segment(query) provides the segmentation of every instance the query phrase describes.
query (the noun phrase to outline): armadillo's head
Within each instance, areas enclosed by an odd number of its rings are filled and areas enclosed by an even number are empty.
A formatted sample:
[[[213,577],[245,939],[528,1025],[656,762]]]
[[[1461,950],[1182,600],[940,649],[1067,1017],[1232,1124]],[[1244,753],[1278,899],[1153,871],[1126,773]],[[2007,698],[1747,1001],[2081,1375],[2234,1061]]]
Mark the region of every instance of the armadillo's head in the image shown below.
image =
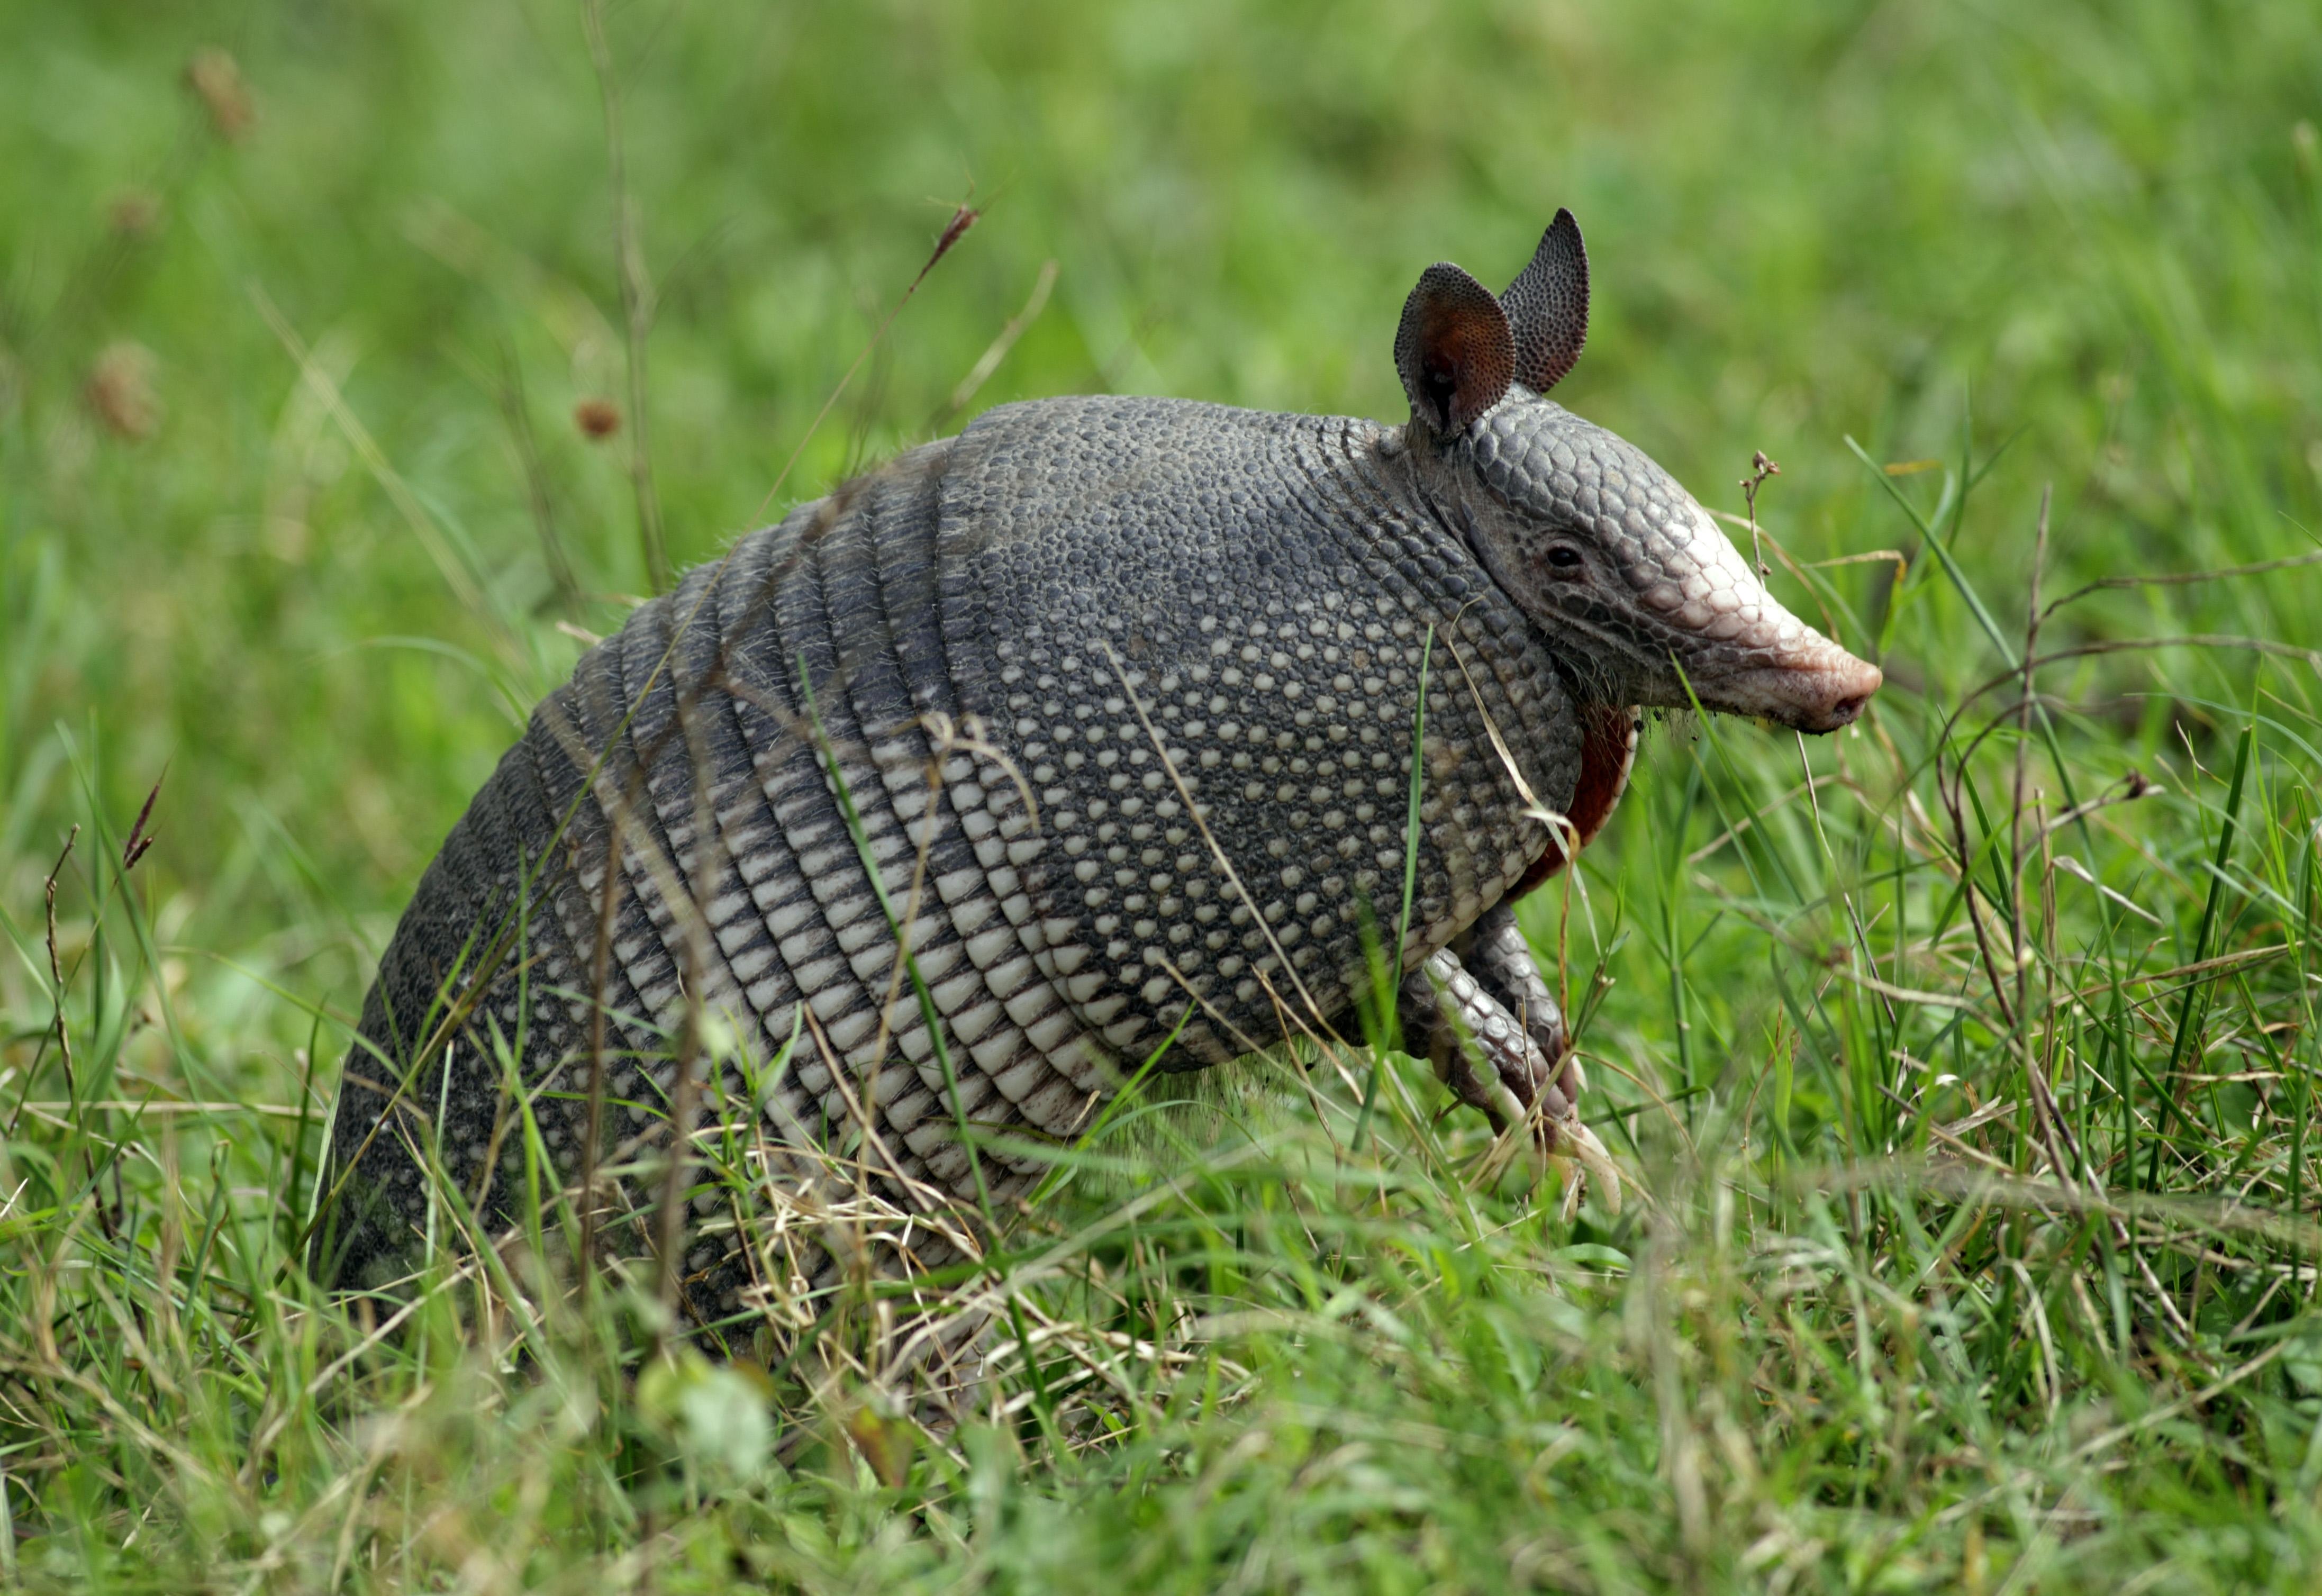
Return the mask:
[[[1404,438],[1429,498],[1453,518],[1500,586],[1544,630],[1576,645],[1565,656],[1608,702],[1682,708],[1696,698],[1704,708],[1769,717],[1805,732],[1828,733],[1851,722],[1881,683],[1881,672],[1790,615],[1694,497],[1638,448],[1541,397],[1576,360],[1586,335],[1588,273],[1578,231],[1568,212],[1559,211],[1530,266],[1497,297],[1458,267],[1440,263],[1424,273],[1405,306],[1395,354],[1413,412]]]

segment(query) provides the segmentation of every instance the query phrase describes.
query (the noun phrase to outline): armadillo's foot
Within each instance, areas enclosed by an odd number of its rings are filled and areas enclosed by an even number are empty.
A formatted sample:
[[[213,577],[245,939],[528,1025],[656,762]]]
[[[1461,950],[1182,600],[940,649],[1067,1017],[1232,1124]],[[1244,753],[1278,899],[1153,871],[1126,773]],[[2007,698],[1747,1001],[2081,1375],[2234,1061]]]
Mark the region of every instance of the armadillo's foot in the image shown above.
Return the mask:
[[[1488,911],[1473,926],[1460,947],[1462,961],[1482,987],[1521,1026],[1555,1071],[1553,1082],[1570,1103],[1577,1104],[1586,1087],[1582,1067],[1570,1042],[1562,1011],[1540,973],[1510,906],[1503,904]]]
[[[1572,1094],[1577,1074],[1569,1071],[1561,1017],[1531,963],[1528,951],[1513,955],[1530,973],[1531,993],[1517,985],[1513,1012],[1506,997],[1492,989],[1514,984],[1509,952],[1495,934],[1482,962],[1495,980],[1472,969],[1449,949],[1441,950],[1405,979],[1399,996],[1407,1049],[1429,1059],[1457,1098],[1483,1112],[1497,1132],[1531,1121],[1545,1150],[1555,1151],[1569,1140],[1576,1121]]]
[[[1529,1126],[1529,1141],[1548,1162],[1562,1165],[1574,1159],[1594,1178],[1610,1213],[1622,1211],[1621,1177],[1602,1142],[1579,1118],[1574,1108],[1584,1081],[1558,1009],[1509,914],[1501,908],[1477,924],[1466,962],[1451,949],[1442,950],[1405,978],[1399,997],[1407,1051],[1429,1058],[1457,1099],[1480,1110],[1504,1140],[1491,1167],[1505,1158],[1510,1126]],[[1575,1181],[1567,1186],[1567,1219],[1581,1190]]]

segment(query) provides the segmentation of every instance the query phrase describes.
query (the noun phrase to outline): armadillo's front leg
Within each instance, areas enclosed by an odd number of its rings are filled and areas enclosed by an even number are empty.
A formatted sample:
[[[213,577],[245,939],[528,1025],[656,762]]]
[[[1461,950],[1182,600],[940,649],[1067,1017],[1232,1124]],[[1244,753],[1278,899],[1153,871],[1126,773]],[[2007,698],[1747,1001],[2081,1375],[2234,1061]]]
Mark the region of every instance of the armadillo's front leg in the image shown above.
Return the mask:
[[[1467,961],[1450,948],[1441,950],[1406,978],[1399,996],[1406,1044],[1412,1053],[1428,1057],[1457,1097],[1483,1112],[1498,1131],[1540,1113],[1543,1137],[1552,1148],[1570,1120],[1577,1075],[1571,1068],[1560,1015],[1531,962],[1511,916],[1502,908],[1480,922]]]
[[[1586,1087],[1585,1074],[1570,1042],[1562,1010],[1541,975],[1510,905],[1502,904],[1480,917],[1459,946],[1462,962],[1487,993],[1517,1020],[1554,1069],[1553,1081],[1568,1102],[1577,1103]]]

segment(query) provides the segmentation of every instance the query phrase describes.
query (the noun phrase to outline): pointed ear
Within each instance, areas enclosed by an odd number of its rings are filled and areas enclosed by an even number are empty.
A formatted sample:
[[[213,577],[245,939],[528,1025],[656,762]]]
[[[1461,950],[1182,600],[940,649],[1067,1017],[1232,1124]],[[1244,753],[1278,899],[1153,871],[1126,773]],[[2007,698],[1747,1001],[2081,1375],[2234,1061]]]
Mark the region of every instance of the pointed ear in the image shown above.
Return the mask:
[[[1544,393],[1570,370],[1585,345],[1587,327],[1589,288],[1587,262],[1580,232],[1569,210],[1559,209],[1529,264],[1500,298],[1512,327],[1515,351],[1515,378],[1538,393]]]
[[[1444,437],[1456,435],[1502,399],[1515,374],[1515,347],[1507,315],[1499,300],[1466,271],[1447,262],[1429,267],[1407,298],[1395,341],[1395,362],[1414,414]]]

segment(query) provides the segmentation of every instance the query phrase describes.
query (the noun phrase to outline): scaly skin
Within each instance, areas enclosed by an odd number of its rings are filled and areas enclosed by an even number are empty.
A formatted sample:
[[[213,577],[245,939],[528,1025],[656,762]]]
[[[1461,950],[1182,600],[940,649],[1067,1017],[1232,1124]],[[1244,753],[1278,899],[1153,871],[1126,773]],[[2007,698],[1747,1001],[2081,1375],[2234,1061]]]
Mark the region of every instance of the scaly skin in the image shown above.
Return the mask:
[[[427,1227],[432,1161],[498,1232],[526,1175],[519,1086],[558,1184],[610,1191],[599,1235],[615,1251],[653,1252],[654,1177],[676,1109],[767,1199],[818,1201],[826,1152],[856,1157],[881,1195],[909,1208],[1003,1201],[1038,1178],[1038,1141],[1068,1136],[1173,1032],[1161,1068],[1199,1069],[1348,1018],[1375,940],[1400,921],[1413,729],[1426,681],[1415,899],[1399,956],[1410,1044],[1497,1123],[1531,1116],[1550,1145],[1583,1139],[1565,1029],[1506,907],[1603,824],[1633,753],[1634,705],[1687,701],[1671,655],[1701,700],[1823,730],[1849,719],[1878,676],[1781,612],[1688,496],[1639,451],[1515,382],[1569,364],[1585,327],[1511,332],[1499,301],[1436,269],[1422,280],[1397,344],[1414,411],[1406,428],[1157,399],[1069,398],[1007,407],[755,534],[639,611],[544,702],[431,864],[381,963],[342,1091],[311,1260],[319,1279],[376,1288],[405,1272]],[[836,1267],[809,1235],[774,1257],[735,1245],[737,1191],[703,1181],[673,1255],[683,1308],[699,1327],[739,1319]],[[1569,315],[1578,239],[1552,233],[1510,303]]]

